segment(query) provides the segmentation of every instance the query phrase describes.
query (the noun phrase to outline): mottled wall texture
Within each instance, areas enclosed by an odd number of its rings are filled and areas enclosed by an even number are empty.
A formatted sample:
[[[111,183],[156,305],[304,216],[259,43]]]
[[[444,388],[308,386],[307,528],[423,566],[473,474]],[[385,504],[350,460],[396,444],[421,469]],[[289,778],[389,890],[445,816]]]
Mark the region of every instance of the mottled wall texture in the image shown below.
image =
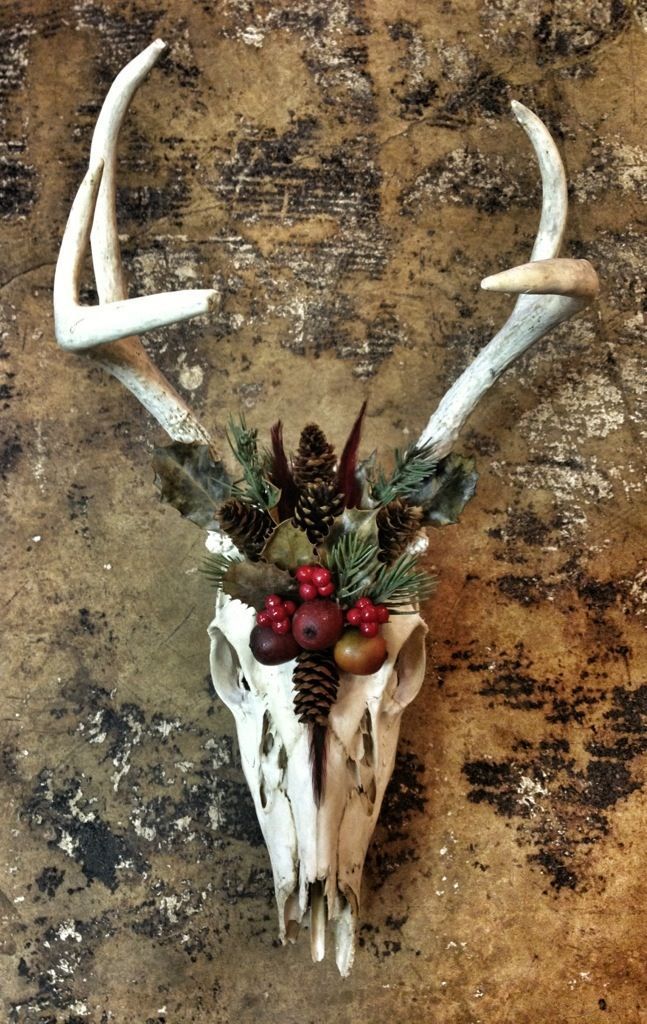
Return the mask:
[[[3,624],[0,874],[0,1018],[12,1024],[179,1024],[380,1022],[395,1024],[639,1024],[647,1019],[646,959],[647,753],[644,351],[646,9],[627,0],[137,0],[25,0],[0,7],[1,401]],[[162,434],[133,399],[89,362],[55,349],[50,301],[57,248],[105,90],[120,67],[158,35],[170,48],[136,98],[122,137],[118,218],[132,294],[203,284],[221,291],[215,316],[151,335],[149,349],[221,440],[228,415],[240,409],[263,431],[280,415],[291,443],[312,413],[338,444],[367,396],[367,445],[389,449],[415,438],[441,394],[505,318],[511,300],[479,292],[480,277],[528,258],[539,211],[538,173],[526,137],[510,116],[509,99],[518,98],[544,117],[559,144],[570,179],[571,213],[564,254],[590,257],[604,281],[600,303],[538,345],[483,401],[464,434],[461,450],[477,457],[480,486],[458,525],[432,532],[429,557],[440,583],[424,612],[429,628],[427,684],[405,719],[398,765],[367,866],[360,944],[353,976],[341,983],[332,964],[311,965],[306,940],[285,949],[277,943],[269,865],[242,776],[230,717],[211,692],[206,633],[213,597],[199,571],[203,534],[156,498],[149,456]]]

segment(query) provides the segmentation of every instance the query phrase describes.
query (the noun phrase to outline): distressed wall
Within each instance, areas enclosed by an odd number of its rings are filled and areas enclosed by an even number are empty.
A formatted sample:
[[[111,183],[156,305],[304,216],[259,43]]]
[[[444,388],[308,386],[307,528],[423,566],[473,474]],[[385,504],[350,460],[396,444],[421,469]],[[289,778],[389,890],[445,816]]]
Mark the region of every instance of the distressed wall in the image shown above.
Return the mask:
[[[5,815],[0,840],[0,980],[4,1019],[19,1024],[391,1021],[395,1024],[539,1024],[647,1020],[644,974],[645,755],[647,747],[644,356],[645,8],[628,2],[327,2],[27,2],[0,9],[1,422],[4,628],[0,769]],[[538,177],[528,144],[507,110],[516,97],[545,117],[563,153],[572,191],[567,253],[591,258],[603,278],[603,293],[596,307],[543,342],[501,381],[472,418],[461,449],[478,457],[480,488],[459,525],[431,534],[430,559],[441,580],[424,612],[430,628],[427,684],[404,724],[400,758],[366,872],[360,948],[352,978],[341,984],[331,964],[311,966],[306,945],[277,946],[269,867],[240,770],[230,717],[210,692],[206,632],[212,598],[198,571],[201,532],[156,500],[149,459],[161,433],[113,379],[53,346],[50,290],[57,247],[103,95],[119,68],[158,34],[171,46],[134,102],[122,139],[119,214],[132,293],[202,284],[220,288],[221,306],[213,319],[162,331],[149,339],[156,358],[222,440],[227,416],[240,408],[263,431],[280,415],[291,440],[313,414],[340,444],[364,396],[370,398],[366,445],[388,449],[416,437],[438,397],[502,322],[511,301],[478,292],[481,276],[527,258],[538,216]]]

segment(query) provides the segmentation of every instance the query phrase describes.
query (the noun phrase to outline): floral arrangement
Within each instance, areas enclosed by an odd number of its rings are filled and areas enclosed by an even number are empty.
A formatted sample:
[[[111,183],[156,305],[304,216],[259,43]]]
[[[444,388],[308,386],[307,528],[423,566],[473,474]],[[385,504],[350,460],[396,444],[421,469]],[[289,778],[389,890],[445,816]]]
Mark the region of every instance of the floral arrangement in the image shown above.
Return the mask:
[[[378,671],[388,656],[383,630],[392,615],[409,612],[430,595],[436,580],[421,567],[421,555],[414,542],[423,525],[452,523],[474,491],[477,478],[472,461],[453,454],[438,462],[431,446],[416,444],[395,452],[390,472],[377,465],[375,454],[362,462],[357,458],[366,406],[364,402],[339,459],[320,427],[313,422],[303,428],[295,453],[287,457],[280,420],[272,429],[269,448],[260,448],[256,429],[249,428],[243,417],[230,423],[227,437],[241,473],[234,481],[206,446],[176,443],[155,452],[156,481],[163,497],[199,525],[225,532],[234,546],[230,553],[212,554],[205,559],[204,572],[218,590],[257,610],[249,648],[260,663],[271,666],[293,661],[294,704],[298,719],[311,727],[315,797],[320,800],[323,783],[327,720],[338,691],[340,671],[361,677]]]

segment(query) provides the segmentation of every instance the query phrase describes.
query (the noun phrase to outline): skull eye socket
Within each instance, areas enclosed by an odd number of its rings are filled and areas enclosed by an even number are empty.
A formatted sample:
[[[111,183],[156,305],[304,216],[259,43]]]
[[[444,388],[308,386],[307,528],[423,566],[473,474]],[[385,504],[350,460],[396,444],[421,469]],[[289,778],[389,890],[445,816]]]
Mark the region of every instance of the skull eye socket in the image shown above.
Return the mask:
[[[425,639],[426,629],[423,623],[419,623],[415,628],[402,646],[395,663],[395,671],[397,675],[397,683],[391,699],[398,707],[391,710],[401,710],[409,704],[419,693],[424,678],[425,668]]]
[[[247,698],[250,688],[241,668],[238,657],[234,648],[229,642],[223,632],[213,624],[210,629],[211,643],[210,666],[214,687],[218,695],[230,709],[241,705]]]

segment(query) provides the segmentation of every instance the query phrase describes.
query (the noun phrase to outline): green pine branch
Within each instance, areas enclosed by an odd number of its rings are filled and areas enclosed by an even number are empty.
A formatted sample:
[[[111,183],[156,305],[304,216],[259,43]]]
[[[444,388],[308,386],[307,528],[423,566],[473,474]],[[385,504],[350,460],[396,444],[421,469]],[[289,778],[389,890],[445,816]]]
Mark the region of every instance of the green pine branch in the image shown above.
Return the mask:
[[[417,442],[410,445],[404,450],[396,449],[394,454],[395,466],[389,477],[384,472],[381,468],[371,486],[371,496],[380,505],[387,504],[399,497],[405,498],[414,493],[424,480],[434,472],[437,462],[434,446],[429,443],[419,446]]]
[[[381,564],[372,587],[368,594],[375,604],[385,604],[390,607],[409,604],[418,604],[431,594],[436,584],[436,579],[424,570],[418,568],[419,556],[405,552],[390,566]]]
[[[216,590],[222,590],[224,579],[229,569],[235,562],[240,561],[240,556],[234,555],[227,555],[220,553],[210,553],[203,558],[200,570],[203,574],[210,582]]]
[[[269,511],[276,505],[281,493],[267,478],[268,464],[268,451],[258,452],[257,429],[249,429],[242,413],[238,422],[231,418],[226,436],[235,457],[243,471],[242,479],[234,483],[231,488],[232,496]]]
[[[327,555],[327,566],[337,578],[337,597],[344,603],[349,602],[366,593],[374,582],[380,566],[379,557],[379,547],[371,537],[361,538],[356,532],[350,532],[340,537]]]

